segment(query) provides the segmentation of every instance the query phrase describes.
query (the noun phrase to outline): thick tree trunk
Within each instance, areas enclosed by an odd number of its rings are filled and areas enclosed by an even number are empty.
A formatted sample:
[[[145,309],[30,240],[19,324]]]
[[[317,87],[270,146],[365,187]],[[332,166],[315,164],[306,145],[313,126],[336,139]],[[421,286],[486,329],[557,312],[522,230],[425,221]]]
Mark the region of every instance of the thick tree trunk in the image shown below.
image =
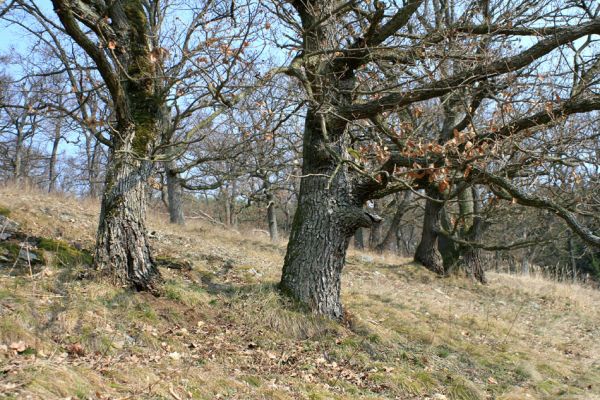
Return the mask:
[[[346,168],[342,167],[338,168],[323,147],[322,140],[323,136],[316,113],[309,109],[306,118],[303,155],[304,159],[298,204],[287,249],[280,286],[282,290],[309,307],[314,312],[337,319],[341,318],[343,314],[340,296],[341,274],[350,240],[358,227],[370,227],[376,218],[365,212],[362,207],[363,201],[353,193],[353,183]],[[347,147],[342,138],[336,145],[341,155]],[[342,134],[330,128],[330,134],[343,138]]]
[[[450,274],[456,271],[459,267],[461,252],[461,247],[450,238],[443,235],[438,235],[438,250],[439,250],[443,260],[444,270],[446,274]],[[440,223],[442,228],[447,232],[452,232],[455,230],[445,206],[440,210]],[[454,233],[457,234],[464,232],[459,229]]]
[[[150,290],[154,289],[159,278],[159,273],[154,262],[149,245],[145,220],[147,193],[147,182],[152,170],[152,164],[148,161],[141,161],[128,151],[118,151],[123,149],[115,148],[111,153],[106,175],[105,190],[102,198],[101,209],[95,256],[95,265],[97,270],[111,278],[114,283],[132,287],[138,290]]]
[[[168,199],[168,207],[170,222],[174,224],[183,225],[185,224],[185,219],[183,207],[183,189],[181,185],[179,176],[174,167],[174,162],[169,162],[166,166],[167,195]]]
[[[295,215],[286,255],[281,283],[283,289],[290,292],[295,298],[308,305],[313,311],[336,319],[342,317],[342,306],[340,300],[340,290],[341,274],[345,261],[346,252],[351,238],[358,226],[360,219],[367,218],[361,223],[368,226],[371,222],[368,216],[362,212],[361,204],[348,204],[348,196],[343,187],[345,178],[337,179],[337,190],[333,188],[327,189],[328,181],[326,177],[311,176],[303,178],[298,207]]]
[[[421,240],[416,250],[414,258],[416,262],[420,263],[428,269],[440,275],[444,275],[445,272],[442,257],[438,249],[438,231],[440,223],[440,214],[443,207],[443,203],[436,201],[442,198],[436,188],[427,189],[427,195],[434,200],[427,199],[426,201]]]

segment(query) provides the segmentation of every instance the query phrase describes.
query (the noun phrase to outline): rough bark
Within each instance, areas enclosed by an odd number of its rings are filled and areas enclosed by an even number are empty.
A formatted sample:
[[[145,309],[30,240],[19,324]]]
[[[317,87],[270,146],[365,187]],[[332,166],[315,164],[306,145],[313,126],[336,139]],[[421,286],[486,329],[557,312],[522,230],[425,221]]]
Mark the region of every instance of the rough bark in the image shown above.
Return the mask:
[[[440,223],[440,214],[444,204],[440,202],[441,196],[436,188],[428,188],[426,192],[431,199],[427,199],[426,201],[421,240],[416,250],[414,258],[416,262],[420,263],[428,269],[440,275],[444,275],[445,271],[441,254],[438,249],[438,231]]]
[[[305,120],[303,139],[303,162],[297,210],[294,217],[280,284],[282,290],[317,313],[339,320],[343,314],[340,298],[341,274],[350,240],[358,227],[371,227],[378,218],[369,215],[363,209],[363,204],[367,200],[366,189],[341,160],[350,158],[347,152],[351,143],[346,129],[348,121],[335,112],[328,112],[351,104],[355,95],[352,89],[357,85],[354,71],[359,65],[347,60],[341,63],[332,62],[332,58],[322,50],[331,47],[340,30],[335,11],[337,1],[293,1],[292,4],[301,19],[302,27],[303,53],[318,55],[307,59],[303,66],[306,78],[304,84],[308,89],[309,99]],[[381,28],[389,36],[392,27],[401,26],[404,20],[400,18],[392,18],[392,23]],[[387,36],[374,32],[368,45],[379,45]]]
[[[113,283],[125,286],[130,286],[139,290],[150,290],[155,289],[159,274],[153,259],[147,235],[147,231],[145,223],[147,182],[153,168],[149,161],[140,160],[128,151],[118,151],[123,148],[115,148],[111,153],[106,176],[105,189],[102,197],[100,219],[97,237],[95,257],[95,266],[101,273],[110,277]]]
[[[77,0],[52,0],[53,6],[66,32],[92,59],[110,94],[116,123],[110,134],[110,151],[102,200],[95,255],[95,268],[116,283],[142,290],[153,290],[160,276],[152,257],[146,233],[145,219],[148,183],[152,168],[151,156],[159,134],[162,130],[161,122],[165,120],[165,95],[158,86],[157,61],[151,39],[153,37],[143,2],[136,0],[113,2],[84,2]],[[101,40],[108,43],[115,51],[106,52],[107,43],[98,43],[82,30],[83,25],[92,29]]]
[[[286,292],[316,313],[338,319],[344,316],[340,299],[341,272],[345,262],[346,252],[351,238],[359,227],[370,227],[376,218],[369,215],[362,208],[363,201],[353,191],[353,183],[345,167],[337,168],[335,163],[324,154],[322,142],[323,135],[317,116],[313,110],[309,109],[306,117],[305,128],[303,176],[301,183],[298,204],[287,249],[280,286]],[[346,145],[342,140],[338,144],[340,152]]]
[[[450,222],[445,210],[442,210],[442,227],[447,232],[454,232],[459,238],[468,243],[456,243],[452,238],[440,235],[438,243],[438,247],[442,255],[446,274],[462,269],[467,276],[473,278],[482,283],[486,283],[485,273],[480,248],[468,244],[469,242],[474,243],[480,243],[482,239],[485,223],[480,214],[480,204],[479,195],[475,187],[464,189],[458,196],[458,205],[459,211],[458,220],[459,226],[457,230]]]

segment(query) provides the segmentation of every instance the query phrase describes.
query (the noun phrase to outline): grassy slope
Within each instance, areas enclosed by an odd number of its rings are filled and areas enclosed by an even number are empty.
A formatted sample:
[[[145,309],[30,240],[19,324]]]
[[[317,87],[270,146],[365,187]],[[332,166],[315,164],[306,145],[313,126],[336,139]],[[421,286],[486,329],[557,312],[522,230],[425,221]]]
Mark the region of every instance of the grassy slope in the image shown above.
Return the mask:
[[[483,287],[462,279],[439,279],[405,260],[375,256],[370,263],[362,254],[351,252],[343,278],[344,300],[350,318],[346,327],[305,314],[275,290],[285,249],[284,244],[274,245],[253,233],[236,233],[193,221],[184,228],[171,227],[157,216],[149,224],[158,232],[153,242],[158,255],[192,261],[192,271],[162,270],[166,280],[164,297],[133,293],[101,282],[79,279],[87,257],[63,246],[65,242],[43,246],[47,265],[32,269],[33,278],[26,266],[0,267],[0,397],[44,399],[66,398],[97,399],[208,399],[219,398],[254,399],[388,399],[600,399],[600,293],[585,288],[536,279],[490,274],[490,284]],[[1,188],[0,202],[31,236],[58,239],[91,249],[98,208],[93,203]],[[28,349],[18,354],[12,347],[22,349],[23,343]]]

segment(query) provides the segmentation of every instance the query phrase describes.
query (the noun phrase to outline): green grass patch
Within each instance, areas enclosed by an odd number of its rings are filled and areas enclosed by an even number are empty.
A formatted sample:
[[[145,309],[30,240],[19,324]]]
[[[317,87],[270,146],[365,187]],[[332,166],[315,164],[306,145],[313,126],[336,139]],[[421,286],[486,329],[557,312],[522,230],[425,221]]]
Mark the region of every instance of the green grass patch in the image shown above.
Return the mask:
[[[93,261],[93,258],[89,252],[77,249],[65,241],[45,238],[41,238],[36,246],[40,249],[53,253],[60,265],[67,266],[73,266],[82,264],[91,265]]]

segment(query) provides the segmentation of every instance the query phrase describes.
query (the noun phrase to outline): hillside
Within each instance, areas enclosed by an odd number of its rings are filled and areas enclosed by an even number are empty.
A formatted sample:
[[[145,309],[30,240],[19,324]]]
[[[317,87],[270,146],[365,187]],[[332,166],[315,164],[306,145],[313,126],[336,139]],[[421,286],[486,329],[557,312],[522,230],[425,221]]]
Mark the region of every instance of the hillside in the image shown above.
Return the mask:
[[[15,237],[0,242],[0,398],[29,399],[396,399],[600,399],[600,291],[538,279],[490,274],[490,285],[482,286],[460,278],[440,279],[406,260],[351,251],[343,279],[343,299],[348,313],[347,324],[341,325],[305,314],[299,307],[278,294],[276,288],[286,244],[275,245],[253,232],[234,232],[193,219],[183,228],[168,225],[162,215],[153,215],[150,221],[155,252],[162,263],[184,268],[161,268],[165,280],[163,296],[131,292],[89,278],[86,269],[98,215],[97,203],[71,198],[5,188],[0,189],[0,212],[21,225]],[[24,241],[33,243],[29,254],[21,248]]]

